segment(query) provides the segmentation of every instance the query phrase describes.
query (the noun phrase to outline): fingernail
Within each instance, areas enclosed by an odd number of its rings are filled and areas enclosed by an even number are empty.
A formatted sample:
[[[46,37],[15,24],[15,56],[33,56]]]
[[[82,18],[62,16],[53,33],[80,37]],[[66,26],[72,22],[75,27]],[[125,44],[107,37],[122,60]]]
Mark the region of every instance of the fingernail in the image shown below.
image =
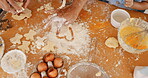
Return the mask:
[[[23,6],[21,10],[16,10],[17,12],[18,13],[22,12],[26,9],[24,9]]]

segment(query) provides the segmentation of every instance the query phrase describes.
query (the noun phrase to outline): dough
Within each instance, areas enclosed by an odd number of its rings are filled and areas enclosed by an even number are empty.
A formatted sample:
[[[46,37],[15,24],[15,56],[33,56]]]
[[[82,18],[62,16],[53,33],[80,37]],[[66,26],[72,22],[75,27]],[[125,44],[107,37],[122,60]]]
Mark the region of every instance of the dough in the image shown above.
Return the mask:
[[[4,40],[3,41],[2,37],[0,37],[0,60],[2,56],[3,56],[5,47]]]
[[[24,43],[22,45],[18,46],[19,49],[27,53],[28,53],[29,50],[30,52],[29,44],[30,46],[30,41],[21,41]]]
[[[41,38],[42,37],[37,37],[37,41],[34,43],[37,45],[35,45],[37,49],[41,49],[41,47],[45,45],[44,43],[45,37]]]
[[[26,9],[19,15],[16,14],[15,16],[13,13],[12,18],[16,20],[21,20],[25,18],[30,18],[32,16],[31,11],[32,10]]]
[[[8,52],[4,55],[4,56],[1,61],[1,66],[4,71],[11,74],[12,73],[18,72],[19,71],[24,68],[24,67],[26,63],[26,56],[22,51],[18,50],[12,50]]]
[[[118,43],[117,39],[113,37],[108,38],[105,42],[105,45],[108,47],[113,48],[117,48],[119,46]]]
[[[23,2],[16,2],[18,6],[22,7],[22,10],[20,11],[16,11],[21,14],[17,15],[16,13],[16,15],[12,14],[12,18],[16,20],[21,20],[25,18],[30,18],[32,16],[31,11],[32,10],[26,9],[25,9],[21,6],[23,6]]]
[[[39,11],[40,11],[44,9],[46,11],[53,10],[55,8],[53,7],[52,6],[50,1],[49,3],[45,4],[36,10]]]
[[[10,42],[13,44],[21,44],[21,43],[20,39],[24,37],[23,36],[17,33],[17,35],[16,33],[14,37],[10,39]]]
[[[54,49],[55,45],[53,42],[49,41],[48,41],[46,46],[45,46],[41,49],[48,52],[53,51],[55,51],[55,47]]]
[[[28,30],[30,31],[26,34],[23,35],[26,37],[26,40],[32,40],[33,42],[34,38],[34,37],[37,33],[33,30]]]

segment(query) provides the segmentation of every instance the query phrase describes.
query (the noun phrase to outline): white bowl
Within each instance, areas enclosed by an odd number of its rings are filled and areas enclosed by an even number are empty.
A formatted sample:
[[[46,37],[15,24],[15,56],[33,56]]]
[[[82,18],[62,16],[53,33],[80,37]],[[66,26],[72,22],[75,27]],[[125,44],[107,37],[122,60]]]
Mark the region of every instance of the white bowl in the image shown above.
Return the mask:
[[[128,18],[130,18],[130,14],[126,11],[122,9],[115,9],[111,14],[111,23],[115,28],[119,28],[121,23],[122,22]]]
[[[18,72],[25,67],[26,61],[26,56],[22,51],[18,50],[12,50],[8,52],[3,56],[3,57],[1,61],[1,66],[4,71],[10,74],[17,72]]]

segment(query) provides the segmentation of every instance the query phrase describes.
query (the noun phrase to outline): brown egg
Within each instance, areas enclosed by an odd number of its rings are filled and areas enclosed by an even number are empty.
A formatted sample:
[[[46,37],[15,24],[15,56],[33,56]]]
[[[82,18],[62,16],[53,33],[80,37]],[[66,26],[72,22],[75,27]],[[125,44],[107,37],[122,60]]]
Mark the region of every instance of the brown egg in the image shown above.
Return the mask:
[[[50,78],[46,76],[47,77],[42,77],[45,78]]]
[[[32,78],[41,78],[41,75],[38,73],[34,73],[29,77]]]
[[[45,62],[52,61],[53,61],[55,56],[54,55],[54,54],[49,53],[45,55],[43,59]]]
[[[66,78],[66,76],[62,76],[59,78]]]
[[[47,64],[43,62],[42,62],[38,64],[37,69],[39,72],[46,71],[48,68]]]
[[[54,68],[50,68],[47,72],[48,77],[55,78],[53,77],[57,77],[58,73],[58,70]]]
[[[55,58],[54,61],[54,67],[59,68],[63,66],[63,62],[62,58]]]

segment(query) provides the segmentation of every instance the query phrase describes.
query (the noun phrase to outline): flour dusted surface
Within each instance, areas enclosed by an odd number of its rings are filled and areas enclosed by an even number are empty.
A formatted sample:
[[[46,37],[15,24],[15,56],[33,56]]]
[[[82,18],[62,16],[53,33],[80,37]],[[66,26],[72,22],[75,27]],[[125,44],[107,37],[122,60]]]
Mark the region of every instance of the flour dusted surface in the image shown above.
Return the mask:
[[[69,41],[63,38],[64,39],[59,39],[56,34],[57,30],[57,27],[59,26],[56,26],[52,25],[51,30],[48,34],[47,32],[47,35],[50,41],[54,43],[55,43],[55,47],[58,49],[56,50],[58,54],[59,53],[74,54],[78,55],[81,54],[86,54],[88,53],[90,49],[89,50],[90,43],[89,45],[90,41],[89,30],[88,30],[86,25],[83,24],[85,23],[79,23],[81,24],[75,23],[72,24],[66,27],[71,27],[73,31],[74,35],[73,33],[74,39],[70,41]],[[66,36],[68,36],[67,34]]]

